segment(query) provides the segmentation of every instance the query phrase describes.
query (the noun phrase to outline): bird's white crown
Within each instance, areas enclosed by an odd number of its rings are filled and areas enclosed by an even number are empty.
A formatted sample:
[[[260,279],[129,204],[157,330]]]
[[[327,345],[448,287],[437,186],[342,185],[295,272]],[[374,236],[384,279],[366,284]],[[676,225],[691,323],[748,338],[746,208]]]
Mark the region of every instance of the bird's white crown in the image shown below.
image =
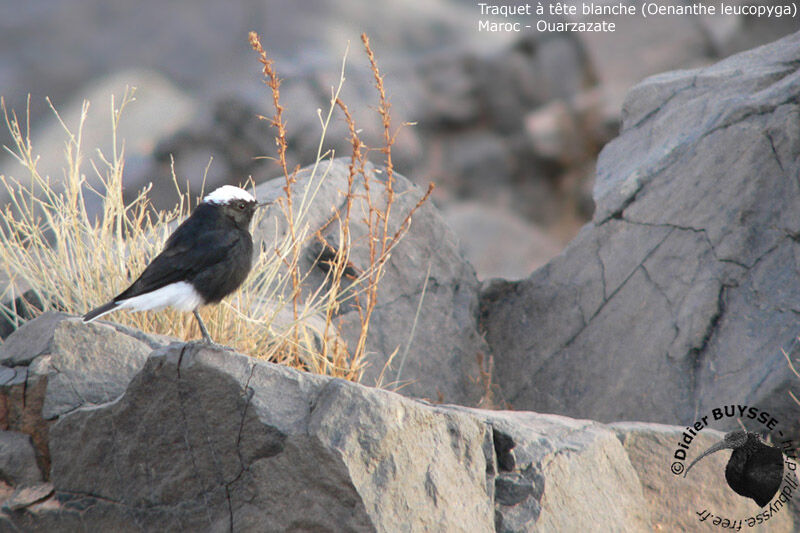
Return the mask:
[[[229,185],[225,185],[218,188],[204,197],[203,202],[205,203],[220,204],[226,204],[234,201],[241,200],[249,202],[256,202],[256,199],[249,193],[241,188]]]

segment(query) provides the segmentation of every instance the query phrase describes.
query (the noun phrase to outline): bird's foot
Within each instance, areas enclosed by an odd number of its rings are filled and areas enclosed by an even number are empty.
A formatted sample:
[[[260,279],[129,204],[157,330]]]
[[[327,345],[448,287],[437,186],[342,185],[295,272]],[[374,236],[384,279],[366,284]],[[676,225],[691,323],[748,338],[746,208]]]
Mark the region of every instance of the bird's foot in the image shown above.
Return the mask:
[[[194,343],[202,345],[211,348],[222,349],[228,351],[236,351],[234,348],[214,342],[210,337],[205,337],[200,340],[194,341]]]

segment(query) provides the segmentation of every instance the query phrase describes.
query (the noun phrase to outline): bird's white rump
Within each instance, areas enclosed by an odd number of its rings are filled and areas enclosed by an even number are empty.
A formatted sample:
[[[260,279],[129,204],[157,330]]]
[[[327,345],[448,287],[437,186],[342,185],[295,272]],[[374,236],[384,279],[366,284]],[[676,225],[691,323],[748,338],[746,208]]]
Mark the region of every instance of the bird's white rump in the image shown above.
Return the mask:
[[[241,188],[229,185],[226,185],[218,188],[204,197],[203,201],[204,203],[223,204],[238,200],[242,200],[248,202],[256,202],[256,199],[249,193]]]
[[[181,311],[193,311],[203,303],[202,297],[190,283],[184,281],[180,281],[165,286],[156,290],[126,299],[118,301],[118,305],[115,309],[131,309],[136,311],[157,310],[170,306]]]

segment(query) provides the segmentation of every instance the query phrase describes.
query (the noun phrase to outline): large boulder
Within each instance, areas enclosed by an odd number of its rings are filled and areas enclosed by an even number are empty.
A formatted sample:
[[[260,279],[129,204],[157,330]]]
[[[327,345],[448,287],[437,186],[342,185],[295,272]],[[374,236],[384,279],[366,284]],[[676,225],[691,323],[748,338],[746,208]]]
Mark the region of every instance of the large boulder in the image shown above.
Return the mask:
[[[67,528],[80,523],[107,530],[127,530],[134,526],[143,530],[271,531],[306,530],[389,531],[404,523],[413,532],[448,523],[453,531],[491,531],[494,518],[490,489],[493,460],[490,429],[461,412],[443,413],[393,394],[299,372],[200,344],[176,344],[154,353],[120,401],[63,416],[51,429],[52,479],[56,492],[54,501],[18,519],[24,527]]]
[[[495,523],[496,531],[504,533],[531,531],[613,531],[618,530],[641,531],[650,530],[650,515],[644,500],[641,482],[617,436],[607,427],[591,421],[527,412],[468,411],[492,426],[498,472],[494,480]]]
[[[475,269],[479,279],[502,278],[508,280],[521,279],[527,277],[534,270],[545,264],[559,253],[561,248],[560,243],[547,235],[542,228],[525,220],[506,209],[500,209],[473,202],[457,202],[443,207],[442,213],[447,223],[457,235],[465,257]]]
[[[705,504],[732,517],[755,513],[751,503],[721,483],[725,458],[721,453],[700,463],[691,481],[676,477],[669,469],[670,457],[683,428],[631,423],[607,426],[595,422],[527,412],[500,412],[431,404],[332,378],[312,375],[200,343],[175,343],[152,351],[121,397],[62,413],[50,423],[47,467],[39,470],[33,460],[29,435],[0,431],[0,531],[101,531],[328,531],[554,531],[564,530],[639,531],[693,529],[697,504]],[[96,328],[76,324],[76,333],[88,347],[104,335]],[[772,531],[792,531],[792,514],[784,512],[771,520]],[[720,435],[710,430],[698,438],[698,447],[716,441]],[[106,354],[95,345],[85,357],[102,361]],[[11,462],[16,457],[26,468]]]
[[[163,338],[151,336],[122,326],[99,323],[84,325],[81,320],[62,313],[49,312],[22,326],[0,346],[0,429],[7,429],[29,435],[33,442],[37,463],[42,471],[49,472],[48,431],[53,420],[66,413],[82,407],[104,404],[121,396],[131,380],[141,369],[149,353],[165,342]]]
[[[732,57],[709,68],[669,73],[650,78],[630,91],[625,105],[623,133],[603,150],[597,168],[595,217],[560,256],[522,282],[494,282],[483,290],[481,323],[495,358],[497,382],[513,407],[609,421],[631,419],[687,424],[721,404],[741,403],[757,406],[797,430],[797,405],[786,392],[798,383],[781,350],[795,359],[800,353],[797,342],[800,283],[796,269],[800,223],[798,174],[800,146],[800,73],[795,67],[800,54],[800,33],[775,43]]]
[[[86,324],[63,313],[48,312],[38,319],[27,323],[0,345],[0,363],[9,379],[0,382],[0,386],[12,384],[16,378],[11,376],[25,371],[28,382],[43,379],[46,384],[42,415],[46,419],[53,419],[65,413],[80,407],[103,404],[118,397],[123,393],[132,377],[139,372],[151,350],[165,342],[163,338],[149,335],[117,325],[108,325],[101,323]],[[94,335],[86,335],[86,328],[90,328]]]
[[[31,437],[26,434],[13,431],[0,431],[0,481],[14,485],[39,483],[43,478],[42,473],[37,463],[35,451]]]
[[[377,305],[373,313],[367,342],[368,362],[364,382],[371,385],[383,373],[385,383],[404,382],[402,393],[473,406],[480,397],[478,356],[489,352],[477,329],[478,295],[479,284],[473,269],[460,253],[458,241],[431,202],[426,202],[413,216],[409,231],[392,251],[379,287]],[[349,160],[337,159],[321,163],[314,175],[309,166],[299,172],[293,193],[297,206],[307,190],[308,213],[305,218],[311,237],[318,229],[329,244],[339,247],[339,227],[330,221],[337,210],[344,213]],[[352,245],[349,260],[358,271],[367,270],[370,265],[366,225],[363,220],[367,211],[363,176],[355,176],[353,190],[354,196],[350,228]],[[287,232],[286,219],[278,205],[272,205],[253,230],[255,244],[267,253],[272,253]],[[424,193],[396,172],[393,186],[396,195],[389,222],[389,236],[393,235]],[[307,294],[324,282],[326,270],[318,260],[322,245],[318,239],[311,238],[302,246],[300,270],[308,287]],[[343,305],[335,321],[350,348],[354,348],[361,329],[358,311],[351,305]],[[368,165],[365,170],[371,181],[370,193],[376,206],[385,205],[385,174]],[[277,178],[256,187],[256,195],[261,202],[285,196],[283,178]],[[389,356],[397,352],[391,367],[383,371]]]

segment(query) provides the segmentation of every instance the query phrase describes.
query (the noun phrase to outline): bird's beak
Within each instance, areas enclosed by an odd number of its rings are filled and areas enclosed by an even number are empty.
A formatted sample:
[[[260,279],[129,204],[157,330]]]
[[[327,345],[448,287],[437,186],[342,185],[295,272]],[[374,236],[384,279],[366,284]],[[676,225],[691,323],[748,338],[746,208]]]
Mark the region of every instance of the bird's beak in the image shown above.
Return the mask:
[[[260,208],[263,207],[270,205],[275,202],[271,201],[265,201],[267,202],[258,203],[256,207]]]
[[[699,461],[706,456],[721,450],[726,449],[732,449],[732,446],[724,441],[722,441],[715,444],[709,448],[694,460],[689,466],[684,473],[684,478],[688,474],[689,470]]]

